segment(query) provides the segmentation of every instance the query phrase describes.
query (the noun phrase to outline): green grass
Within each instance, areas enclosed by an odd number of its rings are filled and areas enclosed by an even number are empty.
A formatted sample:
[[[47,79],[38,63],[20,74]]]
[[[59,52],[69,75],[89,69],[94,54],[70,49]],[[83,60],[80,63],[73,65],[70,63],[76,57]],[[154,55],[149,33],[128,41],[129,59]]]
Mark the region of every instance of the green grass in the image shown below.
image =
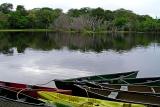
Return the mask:
[[[0,29],[0,32],[47,32],[45,31],[50,32],[54,32],[54,30],[48,29]]]
[[[100,34],[105,33],[103,34],[108,33],[156,33],[154,32],[142,32],[128,31],[114,31],[116,32],[110,31],[101,30],[103,31],[92,31],[88,30],[78,31],[64,30],[60,30],[46,29],[0,29],[0,32],[60,32],[71,33],[75,33],[90,34]],[[155,32],[158,33],[160,32]]]

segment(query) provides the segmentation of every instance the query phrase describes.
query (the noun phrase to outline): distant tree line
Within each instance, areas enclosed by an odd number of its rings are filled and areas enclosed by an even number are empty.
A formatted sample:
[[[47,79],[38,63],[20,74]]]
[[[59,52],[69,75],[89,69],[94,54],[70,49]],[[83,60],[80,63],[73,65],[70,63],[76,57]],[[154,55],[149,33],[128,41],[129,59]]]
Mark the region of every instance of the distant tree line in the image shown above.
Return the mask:
[[[4,3],[0,5],[0,29],[51,29],[59,31],[63,30],[72,31],[110,31],[114,32],[119,31],[125,31],[146,32],[160,32],[160,19],[154,18],[148,15],[140,15],[136,14],[129,10],[122,9],[114,10],[116,11],[105,10],[101,8],[89,8],[87,7],[79,9],[71,9],[66,13],[64,13],[62,9],[54,9],[46,7],[42,8],[35,8],[31,10],[26,10],[24,6],[22,5],[18,5],[14,11],[13,9],[13,5],[10,3]]]

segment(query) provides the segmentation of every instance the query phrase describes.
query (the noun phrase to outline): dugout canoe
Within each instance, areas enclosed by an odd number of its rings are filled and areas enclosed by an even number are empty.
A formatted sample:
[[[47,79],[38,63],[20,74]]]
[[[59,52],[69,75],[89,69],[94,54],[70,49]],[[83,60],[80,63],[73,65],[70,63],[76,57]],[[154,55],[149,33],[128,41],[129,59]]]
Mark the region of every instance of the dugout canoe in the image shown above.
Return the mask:
[[[17,94],[17,93],[16,91],[8,90],[10,89],[0,87],[0,107],[51,107],[47,105],[48,104],[44,102],[31,97],[24,94]]]
[[[37,91],[51,91],[70,95],[72,94],[72,91],[70,90],[64,90],[50,87],[46,87],[34,85],[23,84],[19,83],[8,82],[0,81],[0,87],[8,88],[8,89],[16,91],[20,93],[23,93],[35,98],[38,98],[39,97],[37,93]]]
[[[160,77],[150,77],[148,78],[123,78],[119,79],[107,80],[97,81],[97,83],[108,84],[125,84],[132,85],[130,84],[135,85],[140,85],[155,86],[160,86]]]
[[[95,82],[100,81],[105,81],[114,79],[131,78],[136,78],[139,71],[134,71],[130,72],[120,73],[111,74],[99,75],[91,76],[76,78],[61,80],[56,79],[54,80],[55,82],[56,87],[60,89],[64,89],[68,90],[72,89],[73,84],[77,83],[81,83],[80,84],[84,82],[85,81]]]
[[[160,96],[156,96],[151,94],[146,94],[134,92],[130,92],[114,90],[106,89],[94,88],[83,85],[84,86],[80,85],[73,85],[75,86],[73,91],[73,95],[87,97],[100,99],[105,100],[118,101],[122,102],[133,103],[144,104],[150,106],[160,106]]]
[[[74,96],[66,95],[58,93],[51,92],[41,91],[37,93],[42,97],[42,98],[46,100],[47,103],[55,104],[59,103],[57,104],[66,105],[68,107],[145,107],[144,105],[136,104],[126,103],[120,102],[116,102],[104,100],[95,99],[91,98],[87,98]]]
[[[93,88],[107,89],[121,91],[134,92],[146,94],[153,94],[157,96],[160,96],[160,87],[158,86],[153,86],[139,85],[133,85],[121,84],[123,85],[119,84],[101,84],[90,82],[86,82],[86,85]]]

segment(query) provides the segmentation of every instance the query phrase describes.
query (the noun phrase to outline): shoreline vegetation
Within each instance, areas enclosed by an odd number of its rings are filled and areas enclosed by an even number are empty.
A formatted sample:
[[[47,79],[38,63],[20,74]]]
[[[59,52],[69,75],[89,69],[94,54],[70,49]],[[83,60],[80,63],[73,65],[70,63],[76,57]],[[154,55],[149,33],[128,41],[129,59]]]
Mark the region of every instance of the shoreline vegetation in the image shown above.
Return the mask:
[[[73,31],[69,30],[60,30],[46,29],[0,29],[0,33],[3,32],[56,32],[54,33],[59,32],[60,32],[64,33],[62,32],[67,33],[80,33],[84,34],[82,33],[89,34],[103,34],[107,33],[105,34],[110,33],[127,33],[125,34],[134,33],[141,33],[145,34],[145,33],[149,34],[150,33],[155,34],[159,34],[160,32],[143,32],[129,31],[113,31],[115,32],[111,31],[96,31],[98,32],[94,31],[88,31],[90,30],[86,31],[88,30],[82,31],[75,31],[71,30]]]
[[[55,32],[55,30],[49,29],[0,29],[0,32]]]
[[[71,9],[67,11],[69,12],[64,13],[63,10],[58,8],[56,9],[46,7],[40,8],[35,8],[27,11],[23,5],[17,5],[16,10],[13,10],[13,4],[9,3],[2,3],[4,4],[0,4],[0,32],[55,32],[59,31],[57,32],[82,33],[118,33],[133,33],[131,32],[138,33],[159,33],[160,31],[160,19],[151,17],[152,16],[146,15],[139,15],[129,10],[123,9],[113,10],[115,11],[107,10],[103,10],[105,9],[99,7],[97,8],[92,8],[86,7],[79,9]]]

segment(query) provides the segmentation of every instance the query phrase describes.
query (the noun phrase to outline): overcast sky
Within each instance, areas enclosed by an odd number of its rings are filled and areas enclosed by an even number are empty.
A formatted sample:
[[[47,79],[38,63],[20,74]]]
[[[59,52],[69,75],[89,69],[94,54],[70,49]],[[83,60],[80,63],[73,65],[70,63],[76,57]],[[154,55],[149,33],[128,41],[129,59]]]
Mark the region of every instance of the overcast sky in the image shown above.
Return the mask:
[[[61,8],[66,12],[68,9],[75,8],[90,7],[92,8],[101,7],[105,9],[113,10],[117,9],[122,8],[128,9],[134,11],[135,13],[142,14],[148,14],[155,18],[156,16],[160,17],[160,0],[0,0],[0,4],[6,2],[14,4],[14,6],[20,4],[25,6],[25,8],[29,9],[41,7]]]

